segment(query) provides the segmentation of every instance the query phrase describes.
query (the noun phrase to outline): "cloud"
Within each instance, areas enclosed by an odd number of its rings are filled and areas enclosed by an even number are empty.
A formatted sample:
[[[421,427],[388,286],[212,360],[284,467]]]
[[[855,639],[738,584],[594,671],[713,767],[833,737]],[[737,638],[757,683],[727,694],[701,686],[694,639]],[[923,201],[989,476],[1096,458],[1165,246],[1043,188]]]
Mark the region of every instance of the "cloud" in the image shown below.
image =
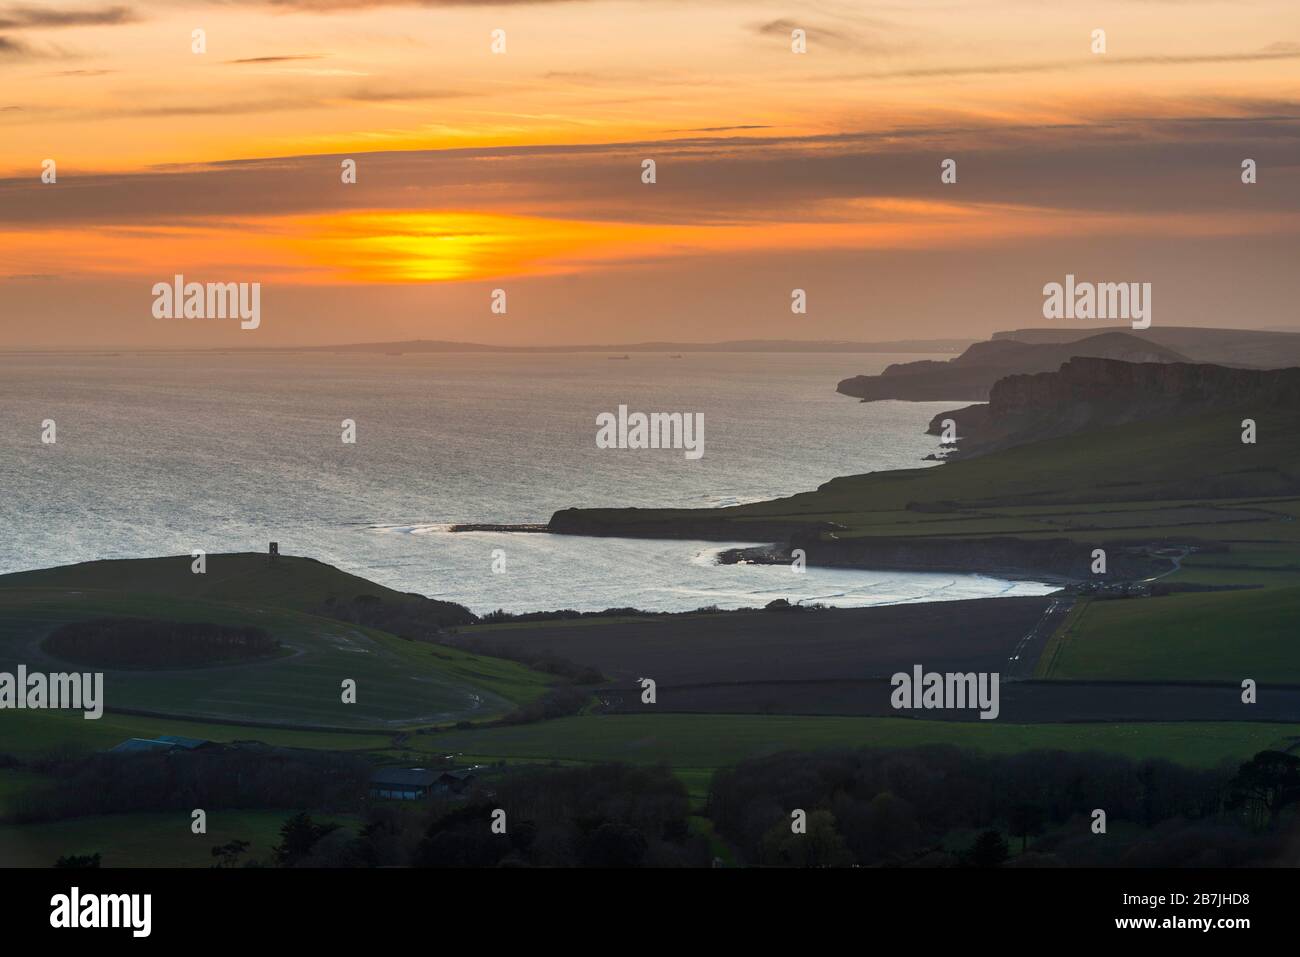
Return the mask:
[[[225,216],[291,216],[356,211],[441,210],[607,222],[715,225],[772,222],[843,224],[941,204],[954,209],[1015,208],[1082,223],[1105,216],[1178,217],[1189,212],[1231,218],[1253,212],[1238,180],[1241,156],[1258,156],[1264,169],[1284,163],[1300,136],[1300,100],[1238,103],[1227,98],[1212,102],[1215,114],[1104,119],[1090,123],[1011,125],[972,122],[809,136],[711,135],[624,143],[341,153],[162,167],[134,174],[79,176],[77,191],[31,190],[25,180],[0,181],[0,225],[50,226],[205,222]],[[1270,216],[1300,224],[1300,180],[1274,175],[1265,195]],[[939,187],[939,159],[959,157],[960,188]],[[658,159],[656,189],[638,194],[640,163],[645,155]],[[356,158],[361,173],[357,185],[335,186],[342,157]],[[1251,106],[1267,107],[1272,116],[1250,115]]]
[[[390,89],[367,87],[361,87],[340,95],[338,99],[354,102],[369,102],[373,103],[419,101],[455,98],[471,95],[465,92],[452,89],[427,89],[412,88]]]
[[[125,118],[213,117],[249,115],[326,109],[346,103],[390,103],[434,101],[473,95],[464,91],[452,89],[359,87],[351,90],[310,92],[302,95],[202,102],[180,101],[151,102],[147,105],[110,107],[102,106],[94,108],[43,109],[38,116],[43,121],[57,115],[60,119],[99,122]],[[342,75],[365,75],[348,72]]]
[[[820,46],[860,52],[885,53],[898,52],[899,46],[891,40],[885,40],[877,36],[868,38],[857,27],[837,27],[788,18],[780,18],[755,25],[753,30],[763,37],[778,37],[789,43],[794,29],[803,29],[810,47]],[[879,23],[875,22],[877,33],[881,32]]]
[[[926,68],[906,68],[854,73],[840,79],[916,79],[955,78],[980,75],[1011,75],[1107,68],[1117,66],[1172,65],[1195,65],[1300,59],[1300,45],[1288,43],[1275,43],[1259,50],[1219,54],[1161,55],[1122,56],[1118,55],[1092,55],[1072,60],[1041,62],[972,64]]]
[[[223,61],[228,64],[261,64],[323,59],[323,55],[313,54],[295,54],[289,55],[266,56],[234,59]]]
[[[95,9],[63,10],[23,5],[0,7],[0,29],[32,29],[118,25],[137,22],[141,18],[128,6],[114,6]]]
[[[268,7],[275,10],[325,14],[343,11],[388,7],[490,7],[513,6],[552,6],[569,3],[588,2],[592,0],[234,0],[245,5]]]
[[[0,60],[10,60],[36,58],[42,55],[26,44],[0,34]]]
[[[706,133],[717,132],[741,131],[767,129],[771,129],[771,126],[765,125],[750,124],[748,125],[737,125],[693,128],[689,128],[680,130],[671,130],[667,132],[704,132]]]

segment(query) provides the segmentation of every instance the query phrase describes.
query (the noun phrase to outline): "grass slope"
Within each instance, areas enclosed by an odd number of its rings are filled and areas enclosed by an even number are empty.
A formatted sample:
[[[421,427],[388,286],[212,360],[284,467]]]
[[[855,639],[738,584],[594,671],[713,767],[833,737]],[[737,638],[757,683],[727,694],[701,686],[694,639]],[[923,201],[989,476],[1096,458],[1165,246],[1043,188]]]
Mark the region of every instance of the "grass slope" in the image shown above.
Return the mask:
[[[361,595],[373,595],[387,602],[432,602],[438,606],[457,607],[420,596],[398,592],[310,558],[283,555],[273,564],[261,553],[208,554],[206,574],[193,574],[190,556],[95,561],[0,576],[0,589],[20,588],[75,589],[175,599],[270,605],[276,608],[318,613],[328,598],[349,602]]]
[[[51,867],[60,856],[101,854],[101,867],[211,867],[215,860],[210,849],[238,838],[251,843],[242,860],[267,860],[280,840],[279,829],[292,812],[281,810],[233,810],[208,813],[206,834],[193,834],[190,829],[191,818],[188,812],[152,813],[94,816],[42,824],[0,825],[0,867]],[[345,815],[316,815],[320,822],[335,822],[355,829],[357,821]]]
[[[318,614],[329,595],[346,601],[358,594],[375,594],[384,600],[403,601],[406,597],[312,560],[285,557],[271,567],[261,555],[208,556],[208,575],[192,575],[188,558],[92,563],[0,577],[0,669],[12,670],[21,663],[36,671],[78,670],[44,652],[40,642],[52,629],[66,622],[106,615],[259,625],[286,645],[286,653],[274,659],[192,669],[105,671],[106,708],[211,720],[348,728],[388,728],[496,717],[544,693],[550,679],[516,663],[402,638]],[[356,704],[343,704],[340,693],[345,678],[357,682]],[[0,724],[0,751],[13,741]]]

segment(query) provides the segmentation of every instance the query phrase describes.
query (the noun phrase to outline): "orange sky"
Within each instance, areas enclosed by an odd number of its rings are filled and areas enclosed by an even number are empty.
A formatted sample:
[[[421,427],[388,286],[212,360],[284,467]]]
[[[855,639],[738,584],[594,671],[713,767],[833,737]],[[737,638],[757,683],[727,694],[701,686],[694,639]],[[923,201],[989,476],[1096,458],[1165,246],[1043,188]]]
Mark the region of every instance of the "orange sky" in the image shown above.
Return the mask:
[[[269,345],[424,337],[526,343],[659,339],[976,337],[998,328],[1041,324],[1041,286],[1068,273],[1155,284],[1155,323],[1297,326],[1295,261],[1300,203],[1300,7],[1293,2],[1197,3],[894,2],[890,3],[647,2],[389,3],[366,0],[300,0],[170,3],[82,0],[0,6],[0,349],[66,345],[194,346]],[[262,282],[265,307],[259,329],[153,319],[149,288],[179,272],[196,281]],[[789,313],[793,287],[808,289],[808,316]],[[511,293],[506,316],[489,312],[492,289]],[[1240,161],[1258,161],[1259,183],[1240,184]],[[957,159],[957,184],[940,183],[940,161]],[[807,31],[807,53],[791,52],[792,30]],[[657,183],[641,182],[642,160],[656,160]],[[341,182],[342,160],[356,161],[357,183]],[[40,182],[45,159],[57,163],[57,183]],[[1092,32],[1105,29],[1106,53],[1092,53]],[[493,30],[504,30],[505,53],[492,52]],[[206,52],[193,52],[193,30],[203,30]]]

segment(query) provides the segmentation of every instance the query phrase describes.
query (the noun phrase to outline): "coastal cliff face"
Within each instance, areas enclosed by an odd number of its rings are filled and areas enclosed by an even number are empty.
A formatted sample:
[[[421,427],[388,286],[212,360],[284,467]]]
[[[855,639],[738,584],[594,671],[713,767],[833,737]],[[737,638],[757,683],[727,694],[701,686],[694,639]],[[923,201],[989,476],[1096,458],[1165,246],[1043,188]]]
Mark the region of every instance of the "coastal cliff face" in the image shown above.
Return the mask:
[[[1031,375],[1014,375],[998,381],[990,392],[990,413],[996,418],[1043,407],[1085,402],[1095,405],[1125,404],[1147,408],[1166,405],[1177,407],[1211,402],[1223,408],[1256,403],[1271,406],[1300,399],[1300,368],[1257,370],[1188,363],[1138,363],[1101,358],[1079,357],[1064,363],[1058,371]]]
[[[1281,407],[1300,408],[1300,368],[1261,370],[1186,363],[1132,363],[1103,358],[1075,357],[1055,372],[1007,376],[993,385],[987,404],[939,414],[930,422],[930,434],[940,434],[942,420],[951,418],[957,423],[958,455],[964,457],[1098,427],[1120,425],[1147,419],[1240,409],[1245,413]]]
[[[1146,363],[1171,363],[1184,361],[1184,357],[1174,351],[1126,333],[1108,332],[1071,343],[1022,343],[1004,339],[975,343],[960,356],[946,362],[927,360],[889,365],[880,376],[858,376],[838,382],[837,392],[867,401],[886,399],[929,401],[952,399],[986,400],[997,382],[1011,375],[1053,371],[1076,355]]]

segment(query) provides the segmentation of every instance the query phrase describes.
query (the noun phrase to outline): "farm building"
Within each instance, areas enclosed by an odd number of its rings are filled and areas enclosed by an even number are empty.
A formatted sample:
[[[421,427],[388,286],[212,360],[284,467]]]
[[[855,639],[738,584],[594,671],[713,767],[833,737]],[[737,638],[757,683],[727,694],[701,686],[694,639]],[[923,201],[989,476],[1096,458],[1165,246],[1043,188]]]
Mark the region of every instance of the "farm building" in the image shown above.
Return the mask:
[[[419,768],[379,768],[370,777],[370,792],[372,797],[401,800],[418,800],[437,794],[460,793],[474,781],[474,774],[469,770],[450,771]]]
[[[159,751],[164,752],[174,750],[175,746],[169,743],[154,739],[130,738],[109,749],[110,753],[134,753]]]
[[[159,735],[152,739],[130,738],[109,749],[113,753],[166,752],[181,750],[193,751],[203,748],[221,747],[210,741],[171,735]]]

